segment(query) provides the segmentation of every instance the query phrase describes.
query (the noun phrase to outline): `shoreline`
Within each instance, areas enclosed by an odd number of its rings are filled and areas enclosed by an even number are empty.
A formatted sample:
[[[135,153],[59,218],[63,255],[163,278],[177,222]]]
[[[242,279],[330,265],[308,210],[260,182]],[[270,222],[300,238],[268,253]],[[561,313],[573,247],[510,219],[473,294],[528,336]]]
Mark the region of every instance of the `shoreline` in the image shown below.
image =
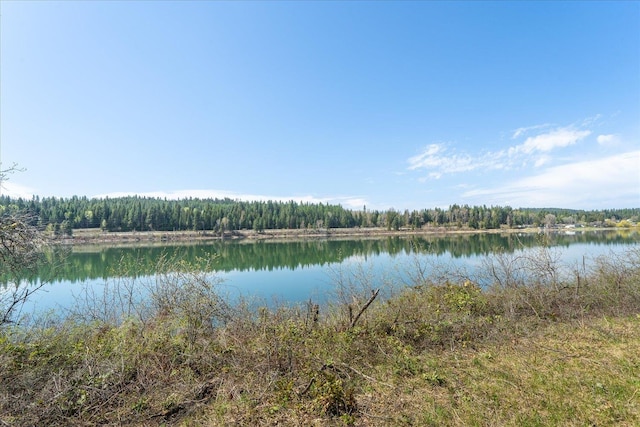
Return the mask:
[[[250,230],[239,230],[227,231],[222,234],[212,231],[153,231],[107,232],[97,229],[79,229],[73,230],[73,237],[51,238],[52,243],[65,245],[76,246],[103,244],[134,244],[157,243],[174,243],[181,242],[188,243],[218,241],[266,241],[325,240],[337,239],[428,236],[439,236],[461,234],[500,234],[523,233],[565,233],[569,234],[598,231],[622,231],[615,228],[597,228],[593,227],[573,228],[557,228],[547,229],[538,227],[487,229],[480,230],[465,228],[430,227],[421,229],[410,229],[390,230],[379,228],[346,228],[324,229],[282,229],[258,231]],[[639,227],[633,227],[625,230],[637,231]]]

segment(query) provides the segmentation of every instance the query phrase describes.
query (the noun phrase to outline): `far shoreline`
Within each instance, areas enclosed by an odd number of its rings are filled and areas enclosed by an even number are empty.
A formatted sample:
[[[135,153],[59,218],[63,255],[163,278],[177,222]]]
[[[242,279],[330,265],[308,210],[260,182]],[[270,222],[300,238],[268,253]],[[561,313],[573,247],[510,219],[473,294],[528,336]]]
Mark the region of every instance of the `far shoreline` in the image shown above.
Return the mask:
[[[395,237],[436,236],[467,234],[560,233],[568,234],[599,231],[637,231],[639,227],[623,228],[585,227],[567,228],[563,227],[552,228],[535,227],[517,228],[482,229],[435,227],[428,227],[420,229],[408,229],[390,230],[383,228],[343,228],[321,229],[279,229],[258,231],[252,230],[233,230],[222,233],[209,230],[197,231],[143,231],[111,232],[98,229],[74,229],[72,237],[57,237],[51,239],[51,243],[75,246],[105,244],[116,245],[120,244],[197,243],[220,241],[292,241],[349,239]]]

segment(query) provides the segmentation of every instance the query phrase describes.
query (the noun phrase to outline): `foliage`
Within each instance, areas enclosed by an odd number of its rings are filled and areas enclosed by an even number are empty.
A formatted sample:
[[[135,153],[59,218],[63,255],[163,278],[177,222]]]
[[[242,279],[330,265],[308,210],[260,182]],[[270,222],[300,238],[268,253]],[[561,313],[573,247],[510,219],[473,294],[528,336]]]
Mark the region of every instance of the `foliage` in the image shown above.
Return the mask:
[[[494,229],[530,226],[581,225],[615,226],[618,221],[625,220],[624,227],[628,226],[640,216],[640,208],[589,211],[548,208],[539,209],[486,206],[451,205],[448,209],[435,208],[409,211],[385,210],[348,210],[339,205],[270,201],[256,201],[250,202],[227,199],[193,199],[171,200],[141,197],[130,197],[95,199],[74,196],[70,198],[38,197],[28,200],[0,196],[0,210],[9,212],[26,211],[34,215],[34,224],[54,235],[71,235],[76,228],[93,228],[108,231],[179,231],[187,230],[208,231],[222,234],[238,230],[301,229],[323,230],[329,228],[376,227],[391,230],[433,227],[467,227],[471,229]]]
[[[343,274],[336,302],[330,307],[314,305],[268,307],[260,302],[240,301],[232,305],[219,294],[215,277],[195,275],[188,264],[169,270],[170,258],[158,260],[161,275],[149,290],[156,293],[146,308],[118,320],[72,317],[64,321],[47,319],[29,328],[11,327],[0,330],[0,425],[25,425],[448,425],[639,425],[640,409],[637,398],[640,373],[640,252],[633,250],[622,256],[599,258],[593,268],[573,269],[573,277],[554,281],[545,276],[528,275],[538,282],[482,288],[470,278],[459,281],[458,272],[440,282],[427,274],[421,284],[394,290],[394,294],[371,302],[358,323],[350,323],[344,304],[362,308],[374,284],[364,269],[351,276]],[[554,266],[557,261],[547,253],[542,262]]]

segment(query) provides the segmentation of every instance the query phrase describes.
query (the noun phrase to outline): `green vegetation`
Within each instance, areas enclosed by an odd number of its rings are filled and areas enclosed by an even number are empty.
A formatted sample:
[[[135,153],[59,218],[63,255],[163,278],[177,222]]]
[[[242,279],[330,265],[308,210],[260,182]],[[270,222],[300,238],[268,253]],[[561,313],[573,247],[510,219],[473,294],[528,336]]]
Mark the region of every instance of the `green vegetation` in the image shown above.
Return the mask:
[[[560,274],[561,266],[547,248],[528,258],[503,251],[487,261],[484,267],[492,286],[483,290],[471,280],[451,274],[430,275],[417,265],[414,286],[386,290],[386,298],[373,289],[365,271],[337,272],[333,304],[320,307],[310,301],[304,306],[270,308],[247,301],[231,306],[218,294],[217,282],[170,258],[159,258],[157,279],[145,284],[149,297],[139,301],[129,281],[117,281],[102,295],[87,296],[73,317],[63,320],[41,319],[29,325],[3,327],[0,333],[0,424],[7,425],[375,425],[505,425],[520,426],[565,425],[631,426],[640,424],[640,250],[634,249],[619,257],[600,258],[590,267],[575,268],[570,275]]]
[[[74,229],[93,228],[108,231],[169,231],[202,230],[220,232],[237,230],[310,229],[369,227],[397,230],[402,228],[415,229],[426,227],[466,227],[472,229],[497,229],[503,227],[542,226],[549,227],[578,225],[615,226],[622,220],[626,220],[621,227],[634,226],[640,216],[640,208],[591,211],[560,209],[514,209],[510,207],[453,205],[446,209],[435,208],[400,212],[392,209],[386,211],[370,210],[348,210],[339,205],[286,202],[246,202],[227,199],[196,199],[174,200],[135,197],[91,199],[85,197],[16,199],[0,196],[0,212],[29,212],[34,218],[33,224],[55,235],[71,235]]]

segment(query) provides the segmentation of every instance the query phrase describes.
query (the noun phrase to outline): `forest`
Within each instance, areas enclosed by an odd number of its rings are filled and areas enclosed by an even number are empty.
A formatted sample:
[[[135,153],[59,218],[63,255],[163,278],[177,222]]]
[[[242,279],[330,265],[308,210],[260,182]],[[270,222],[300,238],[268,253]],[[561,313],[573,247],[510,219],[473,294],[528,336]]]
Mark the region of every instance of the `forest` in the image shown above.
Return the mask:
[[[29,200],[0,196],[0,213],[27,212],[33,224],[44,230],[59,235],[72,235],[74,229],[89,228],[99,228],[105,231],[175,231],[196,230],[223,232],[237,230],[304,229],[350,228],[419,229],[429,227],[449,227],[479,229],[515,228],[528,226],[539,227],[552,227],[571,224],[597,226],[629,225],[637,222],[640,215],[640,208],[597,210],[579,210],[555,208],[518,208],[495,206],[484,206],[452,205],[445,209],[439,207],[419,210],[368,210],[365,205],[361,210],[351,210],[334,204],[269,201],[243,201],[228,199],[193,199],[171,200],[138,196],[100,199],[74,196],[70,198],[40,197],[36,196]]]

